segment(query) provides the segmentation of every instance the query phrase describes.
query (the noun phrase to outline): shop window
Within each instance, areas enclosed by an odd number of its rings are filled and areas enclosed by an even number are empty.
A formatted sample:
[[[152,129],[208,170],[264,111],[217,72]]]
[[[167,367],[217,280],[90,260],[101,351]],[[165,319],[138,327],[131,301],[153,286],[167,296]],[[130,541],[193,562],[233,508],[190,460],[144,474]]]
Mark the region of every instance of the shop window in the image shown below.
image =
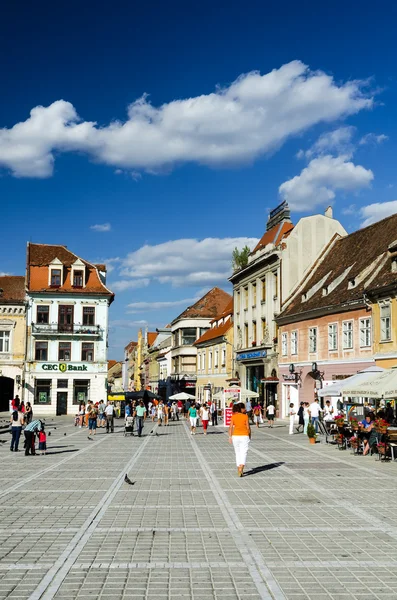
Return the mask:
[[[0,352],[2,353],[6,353],[10,352],[10,331],[0,331]]]
[[[73,404],[80,405],[82,402],[87,403],[89,396],[89,380],[73,380]]]
[[[48,324],[49,322],[49,308],[51,307],[44,305],[38,305],[37,308],[37,323],[40,324]]]
[[[94,343],[87,343],[83,342],[82,345],[82,350],[81,361],[84,362],[94,362]]]
[[[35,383],[34,404],[51,404],[51,380],[36,379]]]
[[[61,361],[70,361],[71,359],[71,343],[69,342],[59,342],[58,353],[58,360]]]
[[[83,325],[90,326],[96,325],[95,324],[95,308],[93,307],[83,307]]]
[[[50,283],[51,287],[60,287],[62,283],[61,279],[62,277],[62,273],[61,269],[51,269],[51,276]]]
[[[36,341],[35,346],[35,360],[38,361],[47,361],[48,359],[48,342],[44,342]]]

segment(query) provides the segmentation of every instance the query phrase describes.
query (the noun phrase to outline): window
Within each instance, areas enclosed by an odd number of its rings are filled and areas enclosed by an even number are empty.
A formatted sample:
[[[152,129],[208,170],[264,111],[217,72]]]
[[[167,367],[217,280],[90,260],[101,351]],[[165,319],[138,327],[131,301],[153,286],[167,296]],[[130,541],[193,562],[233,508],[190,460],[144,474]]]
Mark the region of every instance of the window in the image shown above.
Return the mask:
[[[218,368],[219,364],[219,350],[215,350],[215,356],[214,367],[217,368]]]
[[[269,340],[268,341],[269,334],[267,324],[267,322],[265,318],[263,318],[262,321],[262,341],[263,343],[267,343]]]
[[[74,388],[73,393],[73,404],[79,405],[83,402],[86,403],[89,398],[89,387],[90,383],[89,380],[74,380],[73,385]]]
[[[10,351],[10,332],[8,331],[0,331],[0,352],[5,353],[11,352]]]
[[[246,323],[244,326],[244,343],[246,348],[247,348],[249,344],[248,330],[248,326]]]
[[[221,365],[222,367],[226,366],[226,348],[222,348],[222,360]]]
[[[201,370],[201,354],[198,354],[197,357],[197,366],[198,370]]]
[[[58,353],[58,360],[61,361],[70,361],[71,359],[71,343],[69,342],[59,342]]]
[[[92,326],[95,325],[95,308],[93,307],[83,307],[83,325],[88,325]]]
[[[274,297],[277,298],[278,298],[278,273],[276,270],[273,274],[274,280]]]
[[[309,328],[309,352],[313,353],[317,352],[317,328],[315,327],[313,328]]]
[[[73,287],[82,288],[83,286],[83,278],[84,274],[82,270],[74,270],[73,273]]]
[[[49,322],[49,306],[42,305],[38,305],[37,308],[37,323],[42,324],[48,324]]]
[[[391,307],[389,303],[380,306],[380,325],[381,333],[380,337],[381,341],[389,341],[391,338]]]
[[[51,380],[36,379],[35,385],[34,404],[51,404]]]
[[[196,329],[194,328],[186,328],[181,330],[182,334],[182,345],[193,345],[196,340]]]
[[[343,348],[346,349],[352,349],[353,347],[353,321],[345,321],[347,322],[343,322],[342,326],[343,340]]]
[[[365,319],[360,319],[360,347],[367,347],[371,346],[371,319],[369,318],[363,318]]]
[[[333,351],[337,350],[338,346],[338,325],[336,323],[328,325],[328,350]]]
[[[61,269],[51,269],[51,287],[57,287],[61,286]]]
[[[256,284],[253,284],[252,287],[252,305],[255,306],[256,306],[257,298],[257,289]]]
[[[297,331],[292,331],[291,334],[291,355],[296,355],[298,352],[298,338]]]
[[[285,333],[282,333],[281,341],[282,351],[282,356],[286,356],[288,352],[288,335],[285,331]]]
[[[59,305],[58,318],[58,332],[69,332],[73,331],[73,327],[74,305]]]
[[[94,360],[94,343],[84,343],[83,341],[82,346],[82,354],[81,358],[82,362],[93,362]]]
[[[58,379],[57,382],[57,388],[61,388],[59,389],[66,388],[67,390],[68,386],[68,380],[66,379]]]
[[[209,351],[208,366],[209,371],[211,368],[212,370],[212,351]]]
[[[208,331],[209,328],[200,328],[199,331],[199,337],[200,337],[207,331]]]
[[[47,361],[48,359],[48,342],[42,342],[36,341],[35,346],[35,360],[38,361]]]
[[[244,289],[244,309],[248,309],[248,287],[247,287],[245,288]]]
[[[266,300],[266,279],[263,279],[262,282],[262,302],[265,302]]]

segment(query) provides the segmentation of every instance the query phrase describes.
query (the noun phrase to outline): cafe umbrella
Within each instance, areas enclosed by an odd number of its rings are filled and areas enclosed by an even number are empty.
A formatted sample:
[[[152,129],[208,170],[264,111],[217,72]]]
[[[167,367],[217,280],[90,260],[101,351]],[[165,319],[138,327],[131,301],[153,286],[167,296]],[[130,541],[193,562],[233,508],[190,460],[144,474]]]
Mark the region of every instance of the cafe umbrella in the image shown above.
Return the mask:
[[[397,368],[391,368],[393,369],[388,369],[380,373],[375,377],[370,377],[361,383],[354,385],[354,384],[343,389],[343,395],[353,397],[367,397],[377,399],[382,399],[397,398]]]

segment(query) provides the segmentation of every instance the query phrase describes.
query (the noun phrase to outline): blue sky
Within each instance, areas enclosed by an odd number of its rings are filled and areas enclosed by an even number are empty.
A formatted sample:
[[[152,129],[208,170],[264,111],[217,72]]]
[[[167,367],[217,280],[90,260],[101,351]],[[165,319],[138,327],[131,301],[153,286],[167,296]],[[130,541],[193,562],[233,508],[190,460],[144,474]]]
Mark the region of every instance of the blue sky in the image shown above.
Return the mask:
[[[215,283],[226,288],[232,247],[252,243],[264,232],[268,210],[287,197],[295,220],[333,204],[335,214],[349,231],[397,211],[396,145],[397,95],[395,28],[397,9],[393,2],[282,3],[247,2],[230,4],[203,1],[190,8],[185,2],[152,3],[73,1],[31,3],[2,3],[0,15],[4,27],[0,41],[2,64],[2,92],[0,98],[0,194],[4,220],[0,242],[0,272],[18,274],[24,271],[26,242],[62,243],[84,258],[94,262],[107,261],[112,270],[107,281],[117,294],[111,310],[110,358],[121,358],[124,345],[136,336],[136,328],[147,323],[150,329],[164,325]]]

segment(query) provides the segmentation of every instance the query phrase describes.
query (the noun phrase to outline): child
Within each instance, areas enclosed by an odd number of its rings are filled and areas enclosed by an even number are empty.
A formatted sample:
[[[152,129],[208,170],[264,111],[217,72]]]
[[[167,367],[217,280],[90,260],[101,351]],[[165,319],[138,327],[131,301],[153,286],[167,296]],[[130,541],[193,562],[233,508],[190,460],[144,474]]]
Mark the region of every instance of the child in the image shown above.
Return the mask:
[[[46,454],[46,439],[47,437],[45,432],[44,427],[43,428],[39,433],[39,451],[41,451],[41,454]]]

